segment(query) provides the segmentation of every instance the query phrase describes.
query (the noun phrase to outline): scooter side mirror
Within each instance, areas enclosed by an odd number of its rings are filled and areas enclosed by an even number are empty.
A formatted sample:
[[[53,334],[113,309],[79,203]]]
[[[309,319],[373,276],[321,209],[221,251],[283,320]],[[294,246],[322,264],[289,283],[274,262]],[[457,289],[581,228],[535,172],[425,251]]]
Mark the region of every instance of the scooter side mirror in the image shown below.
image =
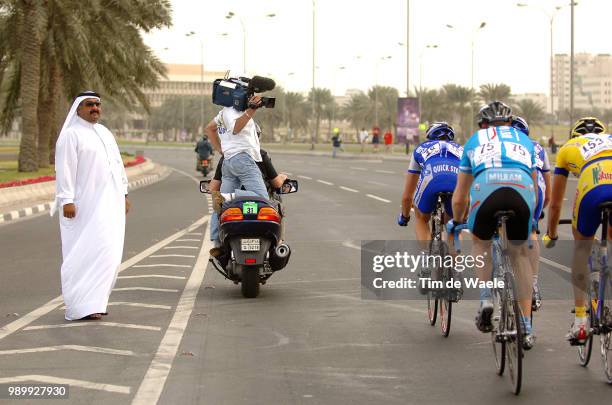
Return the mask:
[[[209,179],[207,180],[201,180],[199,184],[199,189],[201,193],[211,194],[210,193],[209,187],[211,180]]]
[[[298,181],[296,180],[286,179],[280,189],[279,195],[280,194],[285,194],[294,193],[298,191]]]

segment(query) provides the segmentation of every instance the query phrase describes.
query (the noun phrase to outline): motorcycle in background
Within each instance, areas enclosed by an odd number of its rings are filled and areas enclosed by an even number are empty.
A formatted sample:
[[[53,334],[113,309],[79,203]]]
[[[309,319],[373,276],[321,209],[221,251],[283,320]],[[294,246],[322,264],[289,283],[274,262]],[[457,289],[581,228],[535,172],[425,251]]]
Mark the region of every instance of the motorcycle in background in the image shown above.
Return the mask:
[[[204,159],[200,157],[202,156],[197,155],[196,167],[196,171],[201,172],[204,178],[205,177],[207,176],[209,172],[213,171],[213,159],[212,155],[209,155],[209,157]]]

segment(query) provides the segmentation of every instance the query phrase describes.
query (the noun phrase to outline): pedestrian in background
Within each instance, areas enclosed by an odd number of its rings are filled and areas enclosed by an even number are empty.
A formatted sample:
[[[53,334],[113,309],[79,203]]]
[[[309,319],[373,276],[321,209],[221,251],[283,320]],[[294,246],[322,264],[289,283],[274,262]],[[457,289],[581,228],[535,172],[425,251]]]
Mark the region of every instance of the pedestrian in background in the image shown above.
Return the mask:
[[[384,139],[385,149],[385,153],[387,153],[392,152],[392,148],[393,136],[390,129],[388,129],[385,133],[383,137]]]
[[[83,92],[74,101],[57,140],[55,160],[56,180],[56,199],[51,215],[59,208],[63,260],[61,268],[62,295],[66,306],[65,320],[98,319],[107,313],[108,300],[115,283],[123,253],[125,229],[125,218],[130,206],[127,196],[127,177],[117,143],[111,132],[104,126],[98,123],[101,113],[100,96],[94,92]]]
[[[340,136],[340,132],[339,128],[334,128],[333,132],[334,134],[332,137],[332,144],[333,148],[332,155],[333,158],[336,158],[337,151],[342,150],[342,141]]]
[[[378,146],[380,142],[380,128],[376,126],[374,126],[372,132],[372,138],[373,150],[375,153],[378,152]]]
[[[369,135],[365,128],[362,128],[360,132],[359,133],[359,140],[361,147],[361,152],[364,152],[366,142]]]

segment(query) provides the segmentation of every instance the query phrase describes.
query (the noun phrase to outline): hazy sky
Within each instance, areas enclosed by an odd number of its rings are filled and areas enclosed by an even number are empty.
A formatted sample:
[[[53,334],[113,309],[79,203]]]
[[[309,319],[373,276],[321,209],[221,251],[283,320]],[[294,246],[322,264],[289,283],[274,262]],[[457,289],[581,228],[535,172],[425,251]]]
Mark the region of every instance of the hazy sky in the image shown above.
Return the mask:
[[[508,83],[515,93],[532,92],[548,93],[549,83],[550,21],[543,10],[550,14],[558,4],[565,6],[554,15],[554,53],[570,53],[570,0],[522,0],[530,7],[517,7],[514,0],[410,0],[410,87],[419,86],[421,62],[423,67],[423,87],[437,87],[450,82],[471,86],[471,42],[474,37],[475,62],[474,67],[475,85],[492,82]],[[230,70],[242,73],[243,36],[240,20],[224,18],[229,10],[241,15],[246,29],[246,66],[248,74],[270,75],[287,89],[294,91],[306,91],[312,86],[312,0],[172,0],[174,27],[147,34],[145,40],[165,62],[200,64],[200,39],[204,46],[204,63],[207,70]],[[406,42],[406,0],[316,0],[316,87],[329,87],[335,94],[343,94],[347,88],[366,89],[376,83],[397,87],[403,93],[406,87],[406,48],[397,44]],[[575,52],[612,53],[612,0],[579,0],[575,10]],[[487,23],[485,28],[472,35],[483,20]],[[196,37],[185,37],[185,32],[197,31]],[[427,44],[437,44],[438,48],[424,50]],[[446,29],[446,23],[455,26],[455,30]],[[265,16],[271,13],[277,14],[272,19]],[[388,55],[391,59],[379,60]]]

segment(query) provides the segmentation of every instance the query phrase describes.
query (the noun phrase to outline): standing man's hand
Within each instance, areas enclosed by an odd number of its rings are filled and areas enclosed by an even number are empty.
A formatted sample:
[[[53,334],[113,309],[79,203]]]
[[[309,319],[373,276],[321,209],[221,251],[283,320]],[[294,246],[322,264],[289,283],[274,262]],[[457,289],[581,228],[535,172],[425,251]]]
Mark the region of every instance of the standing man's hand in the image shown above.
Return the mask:
[[[125,214],[127,215],[131,206],[131,204],[126,194],[125,199]]]
[[[69,203],[64,205],[63,206],[63,213],[64,217],[69,218],[74,218],[76,215],[76,207],[74,203]]]

